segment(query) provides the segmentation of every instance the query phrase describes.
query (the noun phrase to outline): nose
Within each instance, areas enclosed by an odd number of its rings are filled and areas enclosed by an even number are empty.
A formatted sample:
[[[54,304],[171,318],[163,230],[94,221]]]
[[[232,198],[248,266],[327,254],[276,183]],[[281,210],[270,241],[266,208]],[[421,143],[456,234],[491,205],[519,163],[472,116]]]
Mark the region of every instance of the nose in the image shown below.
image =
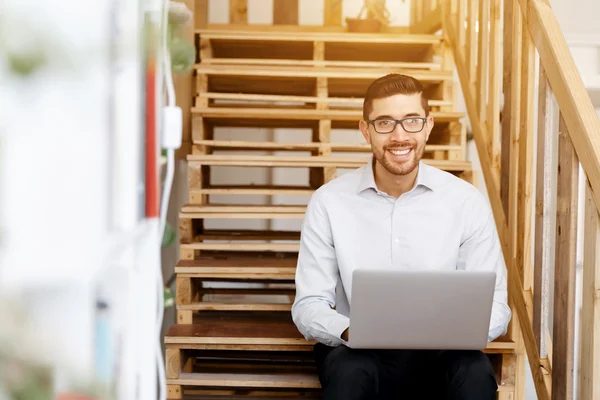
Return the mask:
[[[402,141],[407,140],[410,136],[410,134],[404,130],[404,129],[400,123],[398,123],[394,129],[390,134],[390,140],[395,141]]]

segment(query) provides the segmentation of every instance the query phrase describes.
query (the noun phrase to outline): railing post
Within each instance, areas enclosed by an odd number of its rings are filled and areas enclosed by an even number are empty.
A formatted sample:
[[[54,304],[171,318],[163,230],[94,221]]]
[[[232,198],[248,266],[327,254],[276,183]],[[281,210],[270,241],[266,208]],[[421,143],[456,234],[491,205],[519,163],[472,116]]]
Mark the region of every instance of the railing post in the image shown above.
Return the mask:
[[[577,235],[578,188],[579,168],[579,162],[563,117],[561,112],[559,127],[559,144],[557,189],[557,222],[555,268],[553,325],[552,398],[558,400],[573,399],[574,338],[575,318],[575,294]]]
[[[579,399],[600,399],[600,217],[593,196],[589,181],[586,181],[586,196],[584,230],[584,254],[581,323],[581,342]]]
[[[537,151],[535,224],[534,271],[534,279],[533,292],[534,298],[533,325],[539,352],[541,358],[547,358],[548,344],[547,340],[549,332],[548,326],[549,300],[550,296],[549,273],[550,267],[554,259],[554,238],[552,234],[555,230],[555,212],[552,189],[556,187],[555,165],[557,156],[555,120],[551,93],[543,67],[540,64],[539,77]]]

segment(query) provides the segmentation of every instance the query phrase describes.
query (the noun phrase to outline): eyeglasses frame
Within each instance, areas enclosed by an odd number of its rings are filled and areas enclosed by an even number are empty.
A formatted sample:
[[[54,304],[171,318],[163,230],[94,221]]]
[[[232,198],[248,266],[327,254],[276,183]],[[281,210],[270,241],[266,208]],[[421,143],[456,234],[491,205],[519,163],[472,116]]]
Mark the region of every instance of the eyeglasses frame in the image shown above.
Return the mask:
[[[379,134],[388,134],[393,132],[396,128],[399,123],[405,131],[409,133],[418,133],[422,131],[425,127],[429,118],[429,116],[426,117],[408,117],[398,120],[390,118],[385,118],[370,120],[366,120],[369,124],[373,125],[374,130]],[[411,131],[407,130],[404,126],[403,121],[407,120],[409,119],[419,119],[423,121],[422,128],[417,131]],[[388,132],[379,132],[376,128],[374,122],[379,120],[385,120],[394,121],[394,127]]]

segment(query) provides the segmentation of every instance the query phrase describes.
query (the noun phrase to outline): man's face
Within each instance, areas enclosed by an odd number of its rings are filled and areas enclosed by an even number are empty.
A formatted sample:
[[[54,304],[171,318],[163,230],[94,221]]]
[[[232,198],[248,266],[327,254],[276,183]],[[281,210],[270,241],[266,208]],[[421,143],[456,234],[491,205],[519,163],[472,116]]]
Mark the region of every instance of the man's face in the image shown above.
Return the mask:
[[[375,99],[372,104],[372,110],[368,118],[373,122],[360,121],[360,129],[367,141],[371,146],[375,158],[386,170],[395,175],[406,175],[414,171],[423,155],[426,143],[433,127],[433,120],[431,116],[427,117],[421,103],[421,94],[404,95],[400,94],[383,98]],[[403,125],[397,122],[395,129],[393,120],[404,120]]]

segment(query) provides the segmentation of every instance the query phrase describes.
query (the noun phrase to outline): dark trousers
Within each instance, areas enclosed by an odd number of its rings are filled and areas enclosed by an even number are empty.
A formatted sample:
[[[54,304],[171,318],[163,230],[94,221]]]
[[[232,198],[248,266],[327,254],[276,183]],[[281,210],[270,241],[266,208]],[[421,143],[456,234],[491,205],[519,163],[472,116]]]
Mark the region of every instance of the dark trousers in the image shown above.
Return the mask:
[[[496,400],[497,386],[494,370],[487,356],[480,351],[396,350],[371,350],[353,349],[343,346],[333,348],[319,343],[313,348],[320,380],[324,393],[324,400],[477,400]]]

